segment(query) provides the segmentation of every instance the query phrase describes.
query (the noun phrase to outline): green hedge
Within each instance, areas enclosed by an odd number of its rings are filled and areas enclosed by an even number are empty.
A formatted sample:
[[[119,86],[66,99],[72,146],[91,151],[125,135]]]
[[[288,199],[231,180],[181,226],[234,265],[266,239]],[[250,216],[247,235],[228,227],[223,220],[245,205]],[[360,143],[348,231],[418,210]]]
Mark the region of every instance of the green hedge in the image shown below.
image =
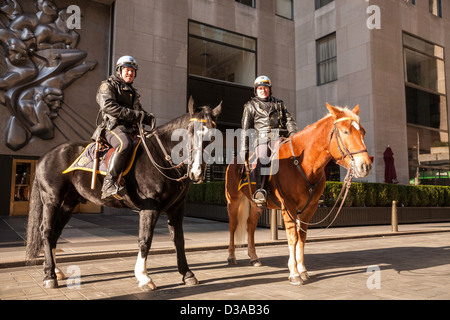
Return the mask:
[[[398,206],[417,207],[450,207],[450,187],[440,186],[422,186],[398,185],[379,183],[361,183],[353,182],[349,191],[345,204],[345,206],[362,207],[382,207],[391,206],[393,200],[397,201]],[[191,185],[187,197],[188,202],[195,202],[226,205],[225,190],[225,182],[212,182],[195,185]],[[327,182],[322,198],[326,206],[333,206],[342,188],[342,182]]]
[[[192,202],[214,204],[226,204],[225,189],[225,182],[209,182],[211,183],[191,184],[187,196],[187,201]]]
[[[363,206],[372,207],[379,207],[392,206],[392,201],[396,200],[399,206],[416,207],[437,207],[450,207],[450,187],[440,186],[422,186],[398,185],[379,183],[352,183],[345,205],[348,206],[359,207]],[[324,199],[327,206],[333,205],[342,187],[342,182],[327,182],[324,194]]]

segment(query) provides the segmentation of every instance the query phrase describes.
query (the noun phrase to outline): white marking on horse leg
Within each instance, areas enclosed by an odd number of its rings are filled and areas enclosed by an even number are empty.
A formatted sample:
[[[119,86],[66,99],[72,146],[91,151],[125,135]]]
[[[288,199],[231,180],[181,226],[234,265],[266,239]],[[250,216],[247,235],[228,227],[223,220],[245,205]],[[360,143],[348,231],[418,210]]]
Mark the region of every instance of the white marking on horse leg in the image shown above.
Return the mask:
[[[289,251],[290,255],[288,265],[290,272],[290,277],[288,278],[292,278],[300,275],[297,269],[296,254],[296,249],[297,245],[295,246],[291,246],[293,245],[289,244]]]
[[[139,283],[139,287],[142,287],[150,283],[152,283],[152,281],[150,277],[148,277],[146,264],[147,258],[142,258],[141,253],[138,253],[137,262],[136,260],[135,269],[135,276],[137,279]]]
[[[305,281],[310,278],[304,263],[304,255],[305,243],[301,241],[300,240],[297,244],[296,252],[297,262],[297,269],[299,273],[302,280],[303,281]]]
[[[295,254],[297,266],[297,269],[299,273],[300,273],[307,270],[306,269],[303,262],[303,246],[302,246],[300,241],[298,242],[297,243],[295,249]]]

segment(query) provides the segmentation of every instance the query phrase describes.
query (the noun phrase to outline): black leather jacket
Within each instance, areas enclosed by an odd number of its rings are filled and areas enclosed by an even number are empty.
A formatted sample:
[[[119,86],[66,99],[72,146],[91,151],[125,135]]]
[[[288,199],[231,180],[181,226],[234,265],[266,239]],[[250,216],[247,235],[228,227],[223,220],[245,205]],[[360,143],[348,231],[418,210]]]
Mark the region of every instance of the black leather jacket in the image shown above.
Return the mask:
[[[257,131],[258,144],[267,143],[272,139],[270,134],[273,129],[280,129],[280,136],[290,136],[294,134],[298,131],[297,125],[294,119],[285,106],[283,101],[271,96],[266,103],[254,96],[250,101],[245,104],[242,120],[241,151],[244,156],[248,157],[249,147],[249,142],[247,130],[254,129]]]
[[[131,84],[127,84],[120,78],[112,74],[109,79],[102,82],[97,92],[96,100],[100,107],[103,122],[98,127],[92,138],[94,141],[104,128],[112,130],[118,126],[124,132],[132,132],[137,129],[134,125],[138,123],[141,115],[140,111],[143,111],[140,101],[140,96]]]

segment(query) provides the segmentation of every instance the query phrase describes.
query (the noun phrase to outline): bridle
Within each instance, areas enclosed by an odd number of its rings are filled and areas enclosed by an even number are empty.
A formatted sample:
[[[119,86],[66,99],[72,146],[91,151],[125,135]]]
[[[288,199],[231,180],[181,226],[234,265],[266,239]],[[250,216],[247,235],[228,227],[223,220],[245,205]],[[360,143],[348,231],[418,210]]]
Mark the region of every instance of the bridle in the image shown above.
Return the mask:
[[[203,145],[204,137],[202,136],[199,142],[199,146],[194,146],[189,149],[189,156],[185,161],[190,160],[188,159],[194,159],[193,154],[195,152],[203,152]],[[190,121],[188,128],[194,124],[198,122],[207,124],[207,119],[203,119],[191,118]],[[202,166],[202,178],[196,181],[191,181],[195,184],[199,184],[203,182],[206,172],[206,167],[203,163]],[[190,164],[191,166],[192,160],[188,163],[188,169],[186,174],[188,175]],[[212,120],[211,119],[211,124],[215,127],[216,127],[216,123]],[[196,134],[194,131],[194,133],[193,139],[195,143]],[[202,125],[202,132],[204,127],[206,126]]]
[[[189,157],[182,161],[176,166],[173,161],[171,156],[167,152],[157,133],[154,131],[154,123],[152,124],[150,132],[145,133],[143,126],[143,117],[142,117],[138,127],[139,127],[139,136],[141,140],[142,144],[147,155],[151,162],[161,175],[168,179],[173,181],[180,182],[186,181],[189,177],[189,168],[183,175],[180,170],[189,160],[194,150],[202,149],[201,148],[195,147],[189,149]],[[168,167],[158,164],[151,153],[145,140],[150,138],[154,136],[160,148],[164,155],[164,159],[169,163]],[[196,122],[207,123],[206,119],[191,118],[189,121],[189,127],[192,123]],[[174,170],[177,172],[178,178],[174,178],[167,175],[165,172],[170,170]],[[214,121],[210,122],[215,125]],[[201,182],[194,182],[199,184]]]
[[[330,131],[329,148],[330,149],[331,142],[334,134],[336,137],[336,141],[337,147],[342,157],[341,159],[337,159],[333,157],[336,162],[340,165],[347,169],[354,168],[354,159],[353,155],[363,153],[369,151],[366,149],[351,152],[344,143],[340,134],[340,130],[337,128],[337,124],[344,121],[350,121],[355,123],[359,128],[359,124],[357,124],[353,118],[348,117],[344,117],[334,121],[332,130]],[[345,164],[345,158],[349,156],[351,166],[350,168],[346,168],[344,164]],[[338,163],[342,160],[342,164]]]

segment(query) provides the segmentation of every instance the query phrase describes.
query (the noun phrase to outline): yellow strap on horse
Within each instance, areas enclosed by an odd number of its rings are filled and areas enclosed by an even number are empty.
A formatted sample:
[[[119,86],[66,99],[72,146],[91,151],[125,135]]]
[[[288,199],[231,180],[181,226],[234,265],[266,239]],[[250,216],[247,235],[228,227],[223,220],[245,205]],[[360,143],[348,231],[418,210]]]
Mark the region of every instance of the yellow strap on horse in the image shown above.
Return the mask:
[[[206,123],[206,120],[204,119],[191,118],[190,121],[191,122],[201,122]]]
[[[349,120],[351,121],[355,121],[355,119],[349,117],[346,117],[342,118],[335,120],[334,124],[345,121]]]
[[[207,122],[206,119],[202,119],[192,118],[191,117],[190,122],[200,122],[205,123]],[[213,121],[210,122],[215,126],[216,126],[216,123]]]

